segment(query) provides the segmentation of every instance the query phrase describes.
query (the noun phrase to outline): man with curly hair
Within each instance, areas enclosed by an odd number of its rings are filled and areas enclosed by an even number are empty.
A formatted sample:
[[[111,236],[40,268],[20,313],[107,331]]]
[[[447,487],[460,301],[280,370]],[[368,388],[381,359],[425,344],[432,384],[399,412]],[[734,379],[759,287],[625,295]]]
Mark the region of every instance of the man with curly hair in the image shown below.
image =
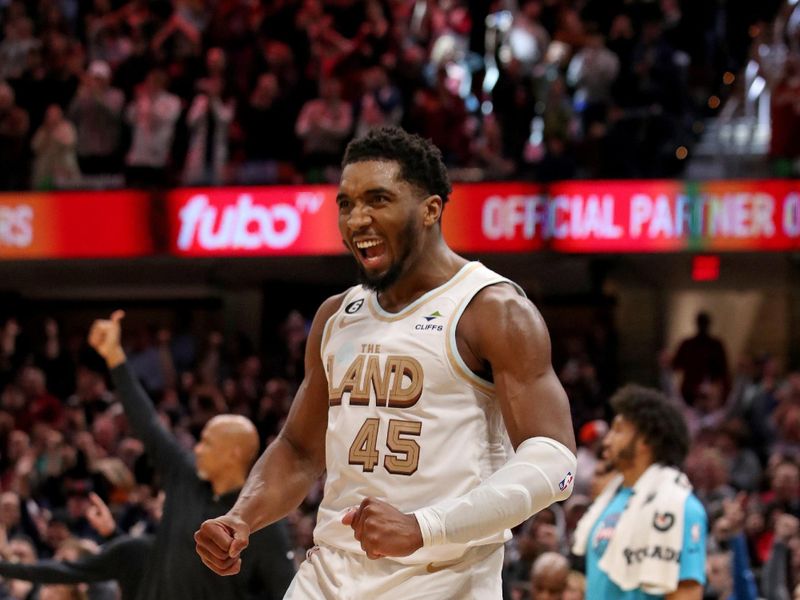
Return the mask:
[[[689,434],[681,413],[659,391],[629,384],[621,389],[610,399],[615,416],[610,430],[603,441],[603,459],[619,474],[610,481],[577,525],[573,553],[586,558],[586,600],[666,598],[670,600],[701,600],[705,581],[707,519],[704,507],[692,492],[687,477],[679,470],[689,449]]]
[[[552,503],[570,496],[575,470],[575,445],[567,397],[551,366],[549,336],[541,315],[516,285],[477,262],[470,262],[451,251],[442,236],[441,216],[452,189],[439,150],[429,142],[395,127],[375,129],[347,146],[337,198],[340,232],[359,269],[361,284],[323,302],[313,322],[307,345],[305,376],[281,434],[257,462],[235,506],[226,515],[205,522],[195,536],[198,552],[207,566],[220,575],[236,573],[250,533],[280,518],[296,507],[319,476],[326,471],[326,483],[314,534],[315,544],[287,592],[287,599],[500,599],[504,541],[510,538],[509,530]]]

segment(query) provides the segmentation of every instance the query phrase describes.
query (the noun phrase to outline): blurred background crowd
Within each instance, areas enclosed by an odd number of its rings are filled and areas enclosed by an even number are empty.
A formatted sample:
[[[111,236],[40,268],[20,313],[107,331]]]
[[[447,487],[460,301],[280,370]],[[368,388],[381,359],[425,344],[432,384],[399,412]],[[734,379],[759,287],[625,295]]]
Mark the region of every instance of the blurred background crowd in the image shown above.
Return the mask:
[[[796,173],[798,152],[798,14],[792,1],[732,2],[709,0],[279,0],[264,2],[239,0],[4,0],[0,5],[0,162],[0,189],[287,183],[334,181],[345,142],[375,125],[395,123],[432,140],[441,148],[456,180],[671,177],[685,170],[687,156],[731,96],[770,91],[775,135],[768,150],[778,174]],[[755,90],[749,67],[764,75]]]
[[[765,104],[772,129],[764,159],[771,175],[798,176],[800,151],[800,4],[795,0],[728,1],[720,0],[309,0],[0,0],[0,190],[333,182],[345,143],[373,126],[394,123],[433,140],[441,148],[454,181],[553,179],[679,177],[710,126],[735,99],[769,93]],[[110,506],[116,531],[139,535],[157,529],[164,495],[140,440],[132,437],[102,361],[85,345],[86,329],[62,329],[57,321],[0,313],[0,557],[17,562],[94,552],[111,531],[94,529],[95,495]],[[651,358],[659,378],[644,382],[660,388],[684,413],[694,441],[685,468],[709,515],[708,599],[800,599],[800,375],[784,356],[764,355],[754,346],[732,365],[706,317],[698,315],[698,335]],[[238,412],[254,420],[264,446],[278,433],[302,374],[308,315],[293,310],[258,347],[247,334],[224,337],[215,325],[176,315],[170,326],[138,324],[125,330],[128,359],[155,403],[163,423],[189,452],[206,422],[217,413]],[[610,416],[608,400],[620,384],[617,329],[600,318],[583,334],[553,335],[555,367],[570,398],[579,449],[579,473],[574,496],[520,526],[506,549],[506,598],[581,600],[584,580],[566,559],[576,523],[609,475],[600,452]],[[305,558],[322,483],[291,517],[295,562]],[[53,600],[55,592],[16,580],[0,582],[0,600]],[[69,588],[61,598],[100,598],[98,589]]]
[[[61,547],[104,543],[105,538],[92,527],[93,492],[110,505],[115,524],[105,530],[141,535],[157,529],[163,496],[152,466],[158,457],[145,455],[142,443],[130,435],[124,413],[112,389],[102,360],[85,344],[85,331],[62,332],[54,319],[22,324],[12,317],[0,328],[0,555],[21,562],[62,555]],[[800,374],[784,369],[781,357],[754,356],[735,366],[728,365],[724,346],[713,334],[708,315],[700,314],[697,334],[652,360],[660,364],[660,389],[683,410],[693,441],[685,469],[710,518],[707,599],[788,599],[800,580]],[[278,433],[303,373],[303,354],[309,322],[297,311],[291,311],[261,348],[255,348],[244,333],[227,340],[214,328],[141,326],[128,328],[124,340],[129,362],[153,400],[164,425],[191,452],[205,423],[214,415],[232,412],[248,416],[256,424],[263,445]],[[583,577],[566,562],[576,522],[611,475],[602,458],[602,445],[609,421],[608,399],[615,386],[613,330],[600,336],[554,338],[555,366],[570,398],[579,446],[578,479],[571,499],[542,512],[520,526],[507,546],[505,576],[508,598],[582,598]],[[290,517],[295,560],[299,563],[313,544],[312,532],[323,481]],[[34,599],[37,587],[7,579],[0,587],[0,598]]]

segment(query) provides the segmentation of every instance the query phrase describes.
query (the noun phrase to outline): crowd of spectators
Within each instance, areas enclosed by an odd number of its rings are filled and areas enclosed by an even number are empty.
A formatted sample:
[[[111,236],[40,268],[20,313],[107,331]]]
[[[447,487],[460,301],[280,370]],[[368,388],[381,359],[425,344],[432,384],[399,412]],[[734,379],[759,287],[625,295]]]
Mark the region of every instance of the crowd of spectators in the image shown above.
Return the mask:
[[[800,9],[796,4],[788,3],[779,13],[772,26],[759,31],[753,46],[753,61],[758,64],[770,91],[770,115],[771,131],[769,153],[774,174],[783,177],[797,177],[800,173],[800,145],[797,134],[800,130],[800,103],[798,99],[800,90]]]
[[[20,562],[61,555],[80,540],[86,553],[106,539],[93,529],[98,496],[110,505],[117,531],[135,536],[158,529],[163,496],[151,462],[139,440],[132,436],[101,360],[86,346],[84,330],[65,335],[51,318],[38,325],[42,331],[25,330],[11,317],[0,326],[0,554]],[[800,595],[800,373],[784,370],[775,356],[744,360],[735,368],[720,370],[717,352],[705,363],[701,358],[713,342],[672,349],[676,358],[661,358],[660,388],[684,413],[693,442],[684,468],[708,514],[709,528],[706,598],[788,600]],[[255,423],[263,446],[276,436],[286,416],[302,373],[307,321],[296,310],[288,315],[264,349],[255,348],[243,335],[227,341],[219,332],[133,326],[124,339],[129,363],[152,398],[163,422],[183,447],[192,448],[209,419],[220,413],[243,413]],[[581,337],[555,339],[556,368],[569,395],[579,444],[579,473],[572,498],[542,512],[517,528],[507,547],[504,577],[508,599],[550,598],[581,600],[583,575],[566,562],[577,521],[611,475],[601,456],[603,437],[608,430],[608,398],[617,386],[613,335],[610,325]],[[322,481],[290,517],[295,559],[299,564],[310,546]],[[12,579],[0,583],[0,599],[34,599],[37,588]],[[682,392],[681,376],[687,368],[684,355],[694,351],[691,393]]]
[[[344,144],[372,126],[397,123],[434,141],[442,150],[455,179],[469,179],[673,176],[683,168],[675,148],[692,146],[710,94],[727,94],[723,73],[738,73],[745,63],[757,21],[774,17],[780,0],[753,3],[665,0],[446,0],[274,0],[269,2],[190,0],[6,0],[0,8],[0,189],[285,183],[334,181]]]

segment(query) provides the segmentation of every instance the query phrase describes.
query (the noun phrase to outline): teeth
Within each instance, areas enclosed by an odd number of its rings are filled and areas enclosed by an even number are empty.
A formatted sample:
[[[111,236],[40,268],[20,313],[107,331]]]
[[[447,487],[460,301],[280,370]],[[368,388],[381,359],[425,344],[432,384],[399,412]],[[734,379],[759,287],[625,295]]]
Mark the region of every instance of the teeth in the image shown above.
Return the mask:
[[[373,247],[381,244],[382,242],[378,240],[371,240],[365,241],[356,242],[356,247],[359,249],[365,249]]]

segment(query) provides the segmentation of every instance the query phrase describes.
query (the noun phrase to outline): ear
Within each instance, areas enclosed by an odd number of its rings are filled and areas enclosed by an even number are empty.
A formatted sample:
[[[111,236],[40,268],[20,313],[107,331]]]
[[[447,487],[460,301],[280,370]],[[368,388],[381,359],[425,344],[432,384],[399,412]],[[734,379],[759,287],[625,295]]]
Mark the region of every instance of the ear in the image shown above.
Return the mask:
[[[422,203],[423,211],[423,224],[427,227],[431,227],[440,221],[443,208],[443,202],[441,197],[437,195],[431,195],[424,199]]]

